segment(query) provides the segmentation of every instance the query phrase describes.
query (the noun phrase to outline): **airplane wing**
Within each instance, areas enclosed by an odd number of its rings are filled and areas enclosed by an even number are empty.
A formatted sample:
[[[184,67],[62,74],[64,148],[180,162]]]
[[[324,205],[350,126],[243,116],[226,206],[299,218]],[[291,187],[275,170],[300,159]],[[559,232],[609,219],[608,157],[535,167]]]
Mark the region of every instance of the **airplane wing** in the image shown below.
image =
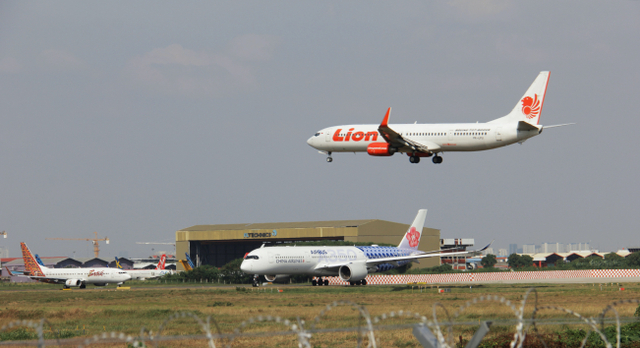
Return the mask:
[[[392,129],[388,125],[388,119],[390,114],[391,108],[389,108],[383,120],[378,129],[383,138],[390,144],[395,147],[408,147],[412,149],[417,152],[432,153],[438,152],[440,146],[432,142],[428,141],[423,141],[419,142],[411,139],[405,138],[401,135]]]
[[[365,262],[367,266],[376,266],[374,265],[389,263],[398,266],[398,262],[405,261],[411,261],[431,257],[452,256],[459,255],[476,253],[484,251],[492,245],[493,241],[481,249],[477,250],[454,252],[430,252],[407,256],[390,257],[373,259],[369,259]],[[317,265],[314,270],[324,269],[327,270],[337,269],[345,265],[352,264],[354,261],[347,261],[339,263],[328,263]]]
[[[63,284],[67,281],[66,277],[65,279],[61,278],[57,278],[42,276],[27,276],[31,279],[32,279],[44,282],[51,283],[59,284]]]

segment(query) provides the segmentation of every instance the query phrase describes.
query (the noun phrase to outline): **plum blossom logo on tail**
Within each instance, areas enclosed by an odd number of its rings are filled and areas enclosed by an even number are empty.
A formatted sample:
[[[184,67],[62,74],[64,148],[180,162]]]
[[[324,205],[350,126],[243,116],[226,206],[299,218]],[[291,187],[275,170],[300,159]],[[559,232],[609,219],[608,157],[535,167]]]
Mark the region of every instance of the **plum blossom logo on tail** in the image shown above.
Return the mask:
[[[534,99],[529,96],[524,97],[521,101],[522,103],[522,113],[529,119],[535,118],[539,115],[541,107],[541,103],[538,98],[537,94],[534,94]]]
[[[415,227],[411,227],[409,231],[406,236],[406,240],[407,239],[411,248],[416,247],[419,243],[420,238],[420,234],[416,229]]]

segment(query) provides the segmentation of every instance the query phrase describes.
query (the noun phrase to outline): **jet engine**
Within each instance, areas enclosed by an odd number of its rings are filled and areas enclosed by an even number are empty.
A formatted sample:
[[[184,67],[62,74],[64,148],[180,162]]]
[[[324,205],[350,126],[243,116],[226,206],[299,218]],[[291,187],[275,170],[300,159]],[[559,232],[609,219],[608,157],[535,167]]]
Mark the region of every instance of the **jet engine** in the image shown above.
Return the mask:
[[[282,275],[266,275],[264,276],[265,278],[268,282],[279,283],[285,283],[289,282],[290,276],[288,275],[284,275],[280,274]]]
[[[469,270],[473,270],[477,268],[477,264],[472,262],[468,263],[467,262],[466,268]]]
[[[378,143],[372,143],[368,145],[367,149],[367,153],[372,156],[392,156],[398,150],[395,148],[390,146],[390,144],[388,143],[376,142]]]
[[[346,265],[341,266],[339,269],[339,276],[341,280],[348,282],[354,282],[359,281],[365,278],[368,273],[366,265],[363,261],[358,263],[353,263]]]
[[[82,282],[78,279],[67,279],[65,282],[65,284],[67,287],[76,286],[80,286]]]

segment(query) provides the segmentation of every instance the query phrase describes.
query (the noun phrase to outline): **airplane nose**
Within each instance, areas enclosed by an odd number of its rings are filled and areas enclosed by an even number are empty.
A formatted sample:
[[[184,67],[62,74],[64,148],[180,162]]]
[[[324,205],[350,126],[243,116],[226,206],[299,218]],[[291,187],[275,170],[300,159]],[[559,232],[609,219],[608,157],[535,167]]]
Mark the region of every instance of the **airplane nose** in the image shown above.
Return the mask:
[[[307,141],[307,144],[313,147],[313,143],[314,137],[310,137]]]
[[[243,261],[241,264],[240,268],[241,270],[242,271],[249,274],[251,271],[251,263],[247,262],[248,261]]]

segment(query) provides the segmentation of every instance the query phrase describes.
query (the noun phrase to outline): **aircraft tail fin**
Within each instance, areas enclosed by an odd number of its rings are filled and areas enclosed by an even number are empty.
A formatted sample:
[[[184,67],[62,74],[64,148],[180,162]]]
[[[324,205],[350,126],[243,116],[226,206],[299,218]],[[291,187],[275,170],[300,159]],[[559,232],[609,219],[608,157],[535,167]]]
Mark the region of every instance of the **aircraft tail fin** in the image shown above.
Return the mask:
[[[35,258],[32,254],[27,246],[24,242],[20,242],[21,246],[25,268],[29,275],[36,276],[45,276],[41,268],[47,268],[39,265]]]
[[[533,125],[538,125],[540,120],[541,111],[543,106],[547,88],[550,75],[550,71],[543,71],[542,70],[523,96],[508,115],[488,122],[489,123],[502,123],[523,121]]]
[[[162,254],[160,259],[156,267],[157,270],[163,270],[165,269],[166,255],[167,254]]]
[[[420,241],[427,213],[427,209],[420,209],[409,229],[398,246],[398,248],[403,249],[411,249],[418,250],[418,246]]]

